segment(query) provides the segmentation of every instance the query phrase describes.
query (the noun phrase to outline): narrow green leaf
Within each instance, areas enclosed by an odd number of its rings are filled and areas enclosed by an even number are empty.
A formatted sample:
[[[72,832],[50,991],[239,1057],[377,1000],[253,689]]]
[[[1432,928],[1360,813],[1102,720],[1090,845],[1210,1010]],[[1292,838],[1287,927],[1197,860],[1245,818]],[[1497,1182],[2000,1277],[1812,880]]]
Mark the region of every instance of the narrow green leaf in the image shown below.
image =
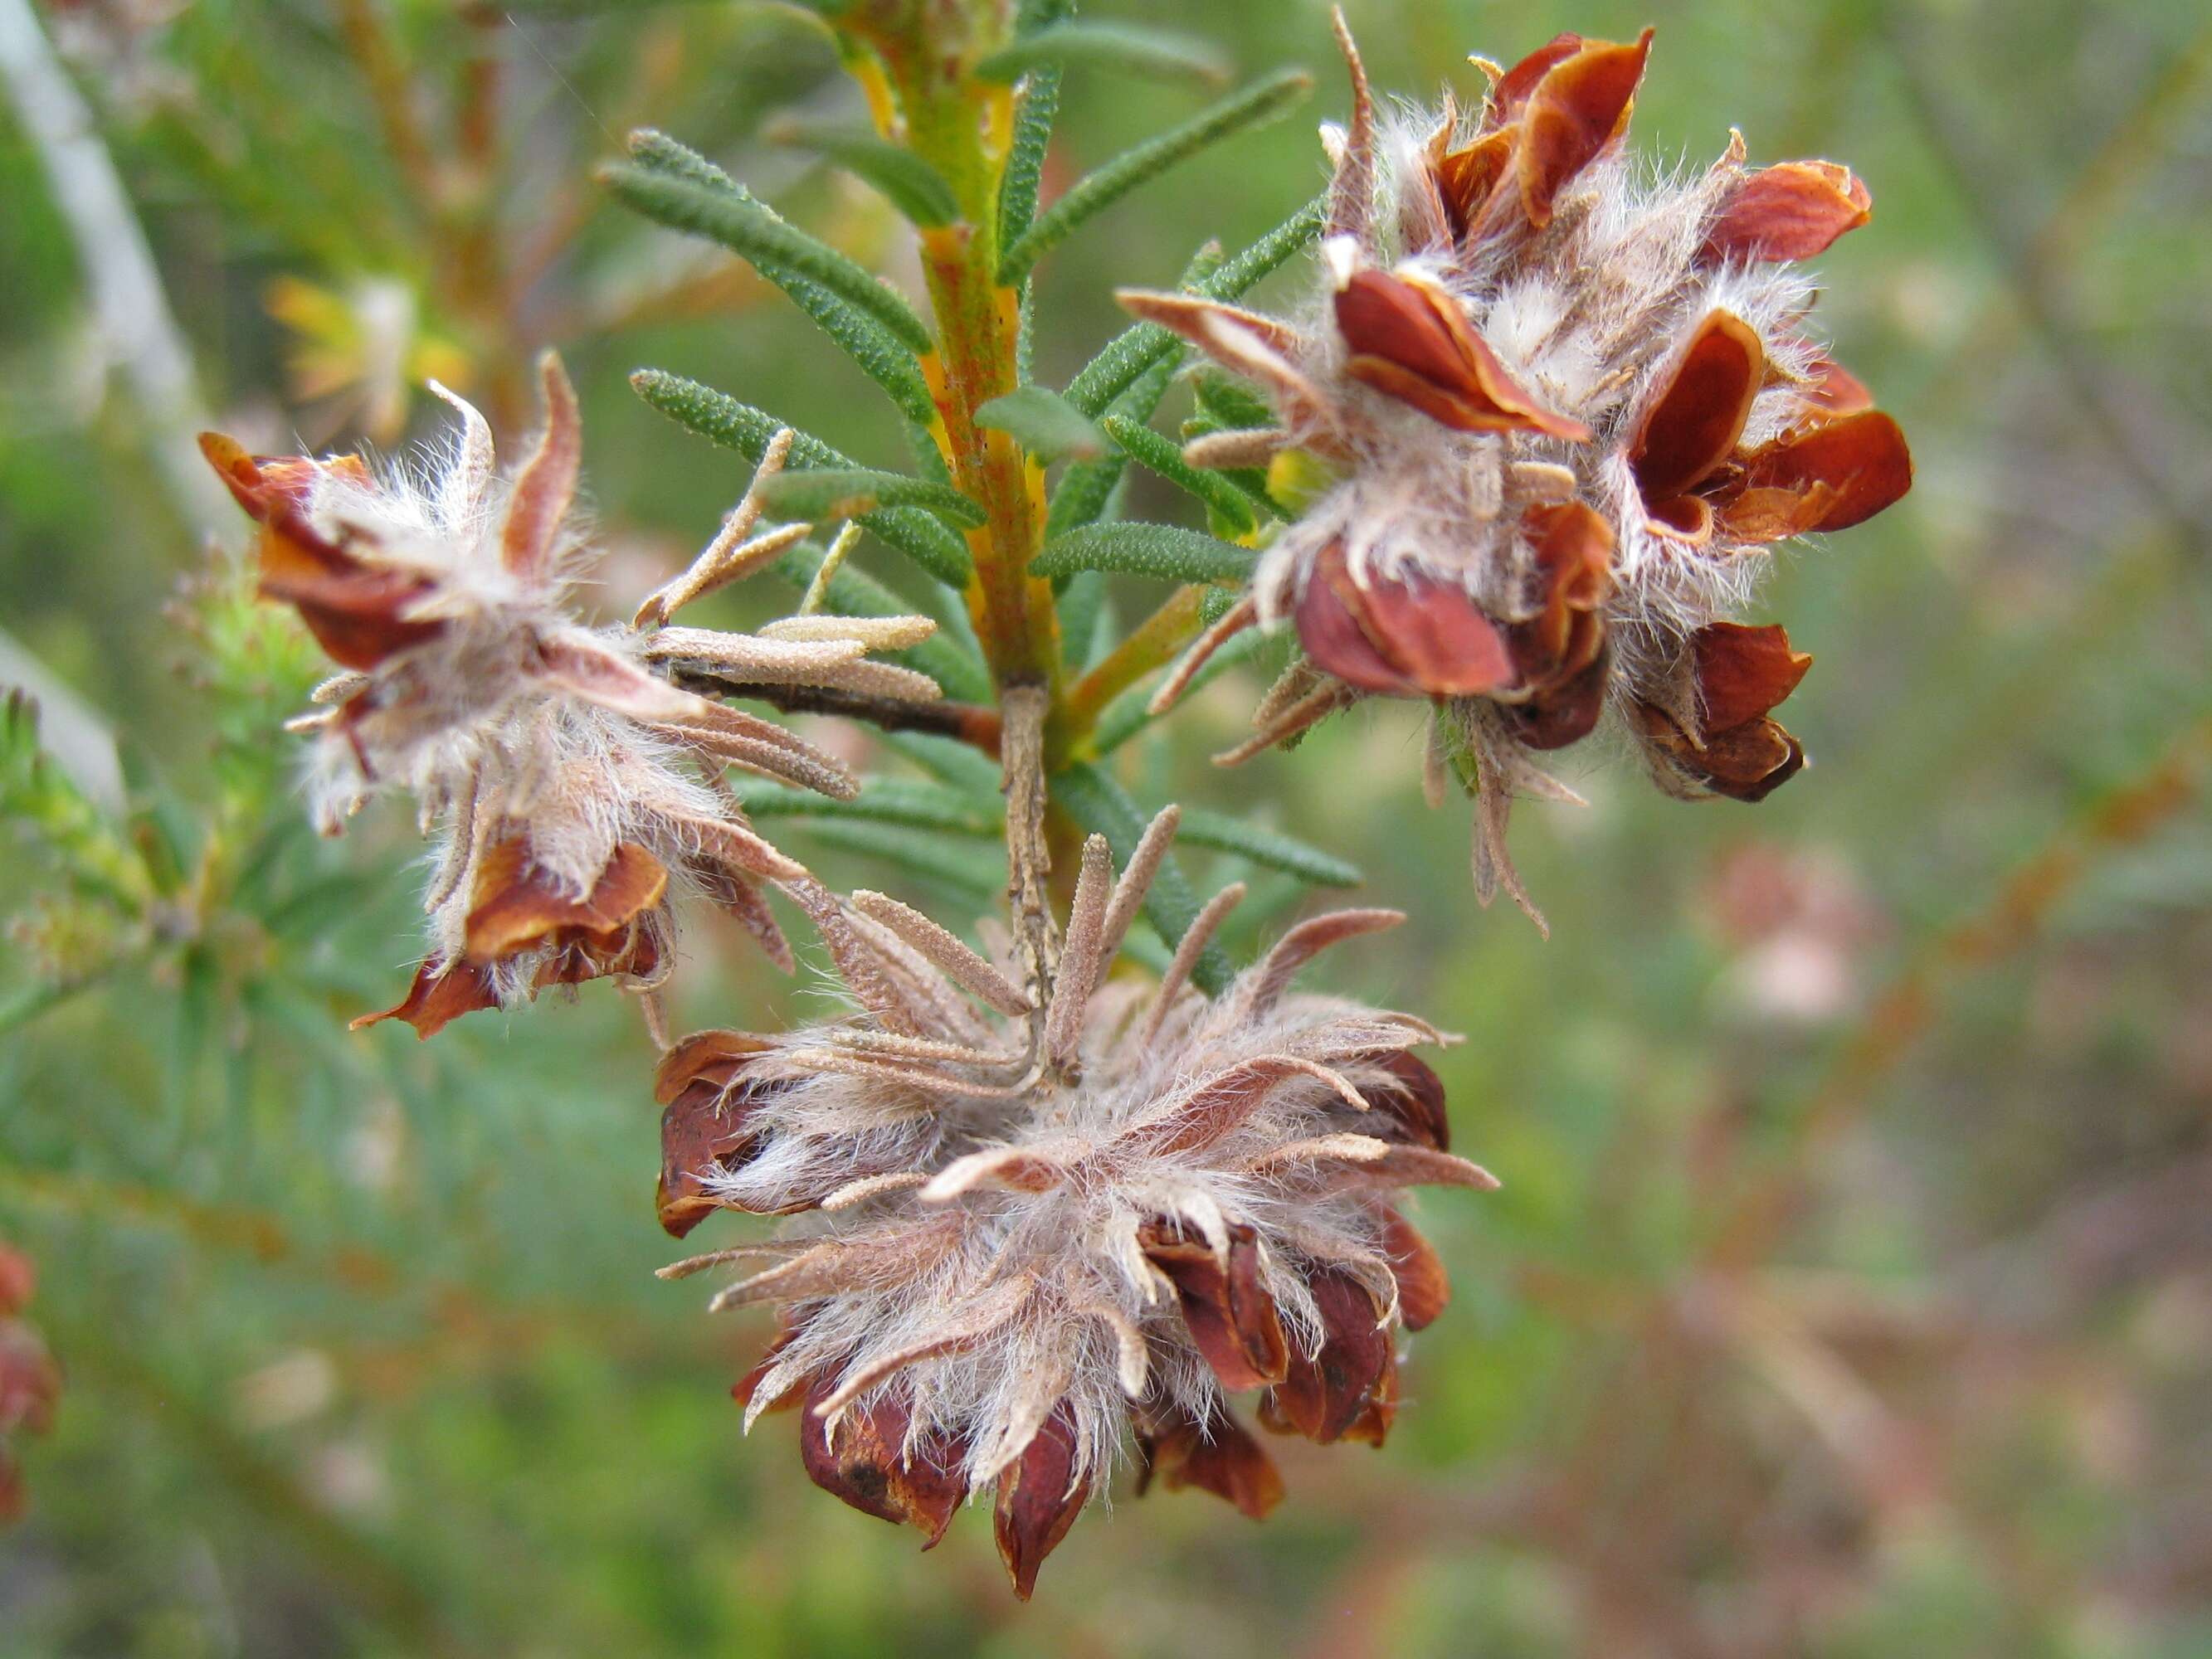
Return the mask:
[[[1002,255],[998,281],[1010,287],[1020,283],[1040,258],[1085,222],[1135,188],[1200,151],[1237,133],[1279,117],[1306,95],[1312,87],[1312,76],[1301,70],[1284,70],[1222,101],[1184,125],[1127,152],[1083,178],[1050,208]]]
[[[1357,866],[1295,838],[1261,828],[1229,815],[1187,806],[1182,812],[1177,838],[1183,842],[1240,855],[1256,865],[1288,873],[1316,885],[1346,887],[1358,885],[1364,877]]]
[[[981,659],[942,631],[916,646],[887,654],[893,659],[931,676],[948,697],[969,702],[987,700],[993,692],[988,672]],[[827,596],[827,606],[833,614],[860,617],[888,617],[915,614],[915,605],[847,561],[833,574]],[[773,568],[779,577],[800,593],[811,586],[825,554],[824,549],[804,543],[782,555]]]
[[[949,185],[932,165],[915,152],[884,142],[871,132],[858,128],[794,121],[772,123],[766,134],[775,143],[807,149],[824,157],[879,191],[909,221],[922,227],[941,226],[958,216],[958,204]]]
[[[1216,86],[1226,82],[1230,68],[1221,53],[1206,40],[1166,30],[1117,24],[1062,21],[1036,31],[978,63],[975,72],[984,80],[1009,83],[1040,66],[1096,65],[1145,76],[1192,79]]]
[[[1179,447],[1173,441],[1140,423],[1109,414],[1103,421],[1104,430],[1123,451],[1142,465],[1199,500],[1238,533],[1249,535],[1257,528],[1257,520],[1249,501],[1231,483],[1216,473],[1192,468],[1182,460]]]
[[[1155,324],[1139,322],[1117,336],[1074,377],[1066,388],[1066,398],[1082,412],[1097,416],[1155,363],[1176,350],[1182,343],[1169,331]],[[1326,198],[1316,199],[1189,289],[1205,297],[1225,301],[1237,299],[1317,239],[1325,219]]]
[[[874,857],[976,902],[981,909],[1002,902],[1005,878],[1003,857],[966,842],[947,842],[941,834],[892,823],[851,819],[815,819],[805,822],[805,833],[816,842]]]
[[[1091,525],[1048,544],[1029,569],[1040,577],[1059,577],[1087,569],[1107,570],[1184,582],[1242,582],[1249,579],[1258,556],[1254,551],[1182,527],[1133,522]]]
[[[1192,386],[1199,408],[1209,419],[1211,429],[1256,429],[1274,426],[1276,416],[1265,399],[1249,387],[1216,371],[1193,376]]]
[[[759,493],[767,506],[782,516],[816,520],[860,518],[885,508],[917,507],[968,526],[981,526],[988,517],[981,505],[951,486],[926,479],[869,469],[826,467],[784,471],[764,482]]]
[[[1046,535],[1048,542],[1096,521],[1104,515],[1128,464],[1127,454],[1116,449],[1095,461],[1077,463],[1066,470],[1050,496]],[[1168,353],[1135,380],[1110,406],[1110,412],[1140,422],[1149,418],[1171,383],[1181,358],[1180,350]]]
[[[817,282],[781,267],[756,265],[763,277],[779,288],[885,392],[909,420],[926,426],[936,417],[934,405],[926,379],[912,349],[866,312]],[[664,133],[648,128],[633,133],[629,140],[633,155],[641,166],[720,191],[775,215],[717,166]]]
[[[848,257],[782,220],[750,198],[737,197],[707,184],[645,167],[616,164],[601,168],[600,179],[632,209],[665,225],[716,241],[759,268],[776,267],[816,283],[863,310],[917,354],[929,351],[933,343],[928,329],[895,291]]]
[[[785,424],[767,413],[704,385],[663,370],[637,370],[631,377],[632,386],[648,404],[711,441],[735,450],[757,463],[774,435]],[[933,577],[957,589],[964,588],[974,570],[967,546],[960,536],[932,514],[910,507],[892,507],[868,513],[859,522],[884,542],[913,560]],[[808,434],[796,435],[786,468],[856,469],[851,459]]]
[[[879,732],[879,740],[959,793],[994,801],[998,797],[1001,781],[999,765],[977,749],[952,738],[933,733],[899,732]]]
[[[981,404],[975,412],[975,425],[1007,433],[1038,459],[1048,463],[1063,459],[1090,459],[1104,453],[1109,444],[1097,425],[1055,392],[1041,386],[1026,386]]]
[[[1008,156],[1001,182],[999,216],[1000,246],[1010,246],[1029,230],[1035,216],[1042,173],[1058,110],[1060,77],[1058,69],[1048,66],[1032,72],[1018,94]]]
[[[1105,836],[1119,866],[1125,867],[1147,822],[1147,816],[1107,771],[1079,762],[1053,776],[1048,782],[1053,795],[1084,830]],[[1198,915],[1200,906],[1192,888],[1172,855],[1163,860],[1142,907],[1146,920],[1170,947],[1178,943]],[[1210,996],[1219,994],[1233,975],[1230,961],[1218,943],[1209,943],[1194,970],[1194,981]]]
[[[1153,724],[1156,719],[1148,709],[1153,687],[1148,683],[1133,687],[1114,699],[1101,713],[1091,738],[1094,751],[1102,757],[1114,751]],[[1237,635],[1217,651],[1194,678],[1183,696],[1187,699],[1229,669],[1252,658],[1279,640],[1255,628]]]
[[[981,798],[937,784],[906,778],[872,777],[865,780],[859,797],[845,801],[759,779],[732,776],[731,784],[749,814],[755,817],[837,818],[890,823],[969,836],[995,838],[1004,833],[1003,806],[994,797]]]

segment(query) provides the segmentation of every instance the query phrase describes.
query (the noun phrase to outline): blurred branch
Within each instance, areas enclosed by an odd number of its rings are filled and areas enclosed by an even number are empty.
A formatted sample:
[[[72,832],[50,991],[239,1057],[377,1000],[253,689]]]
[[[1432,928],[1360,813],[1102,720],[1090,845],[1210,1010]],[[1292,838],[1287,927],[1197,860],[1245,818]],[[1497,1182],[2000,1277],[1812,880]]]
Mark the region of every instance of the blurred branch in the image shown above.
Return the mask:
[[[89,109],[51,48],[28,0],[0,0],[0,77],[46,172],[52,206],[66,224],[76,249],[100,333],[112,362],[120,365],[131,381],[145,436],[178,513],[198,538],[228,529],[232,514],[225,493],[198,454],[196,434],[209,423],[197,391],[190,354],[167,301],[158,268]]]

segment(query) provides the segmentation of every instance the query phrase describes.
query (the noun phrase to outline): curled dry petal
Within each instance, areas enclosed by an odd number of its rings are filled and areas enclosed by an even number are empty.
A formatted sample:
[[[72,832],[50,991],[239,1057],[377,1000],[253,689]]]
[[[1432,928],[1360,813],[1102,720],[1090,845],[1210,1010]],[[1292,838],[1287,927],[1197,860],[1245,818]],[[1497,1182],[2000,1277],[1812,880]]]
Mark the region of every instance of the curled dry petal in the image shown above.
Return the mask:
[[[1653,31],[1647,27],[1635,43],[1578,42],[1575,50],[1550,65],[1528,94],[1516,160],[1522,205],[1530,223],[1540,228],[1551,222],[1558,193],[1625,131],[1649,52]]]
[[[799,1432],[802,1461],[813,1482],[856,1510],[887,1521],[915,1526],[933,1546],[942,1536],[966,1491],[953,1449],[937,1444],[906,1449],[908,1410],[896,1397],[886,1395],[828,1418],[814,1409],[829,1393],[825,1382],[818,1379],[810,1389]]]
[[[1377,1121],[1364,1126],[1376,1133],[1392,1133],[1394,1138],[1440,1152],[1449,1151],[1449,1133],[1443,1081],[1427,1063],[1406,1050],[1392,1050],[1370,1056],[1370,1062],[1390,1073],[1389,1084],[1369,1085],[1363,1092]]]
[[[1424,1237],[1395,1209],[1384,1209],[1382,1242],[1399,1292],[1401,1316],[1408,1332],[1423,1329],[1440,1316],[1450,1300],[1450,1285],[1440,1255]]]
[[[494,963],[543,943],[589,940],[610,944],[632,920],[659,902],[667,885],[668,872],[645,848],[631,842],[618,845],[588,894],[579,899],[568,895],[550,873],[531,861],[528,843],[520,836],[500,841],[487,850],[478,863],[471,908],[465,922],[467,959],[480,965]]]
[[[1692,641],[1691,661],[1704,727],[1701,739],[1693,739],[1673,716],[1650,704],[1638,705],[1633,717],[1655,750],[1703,791],[1757,802],[1802,769],[1805,757],[1802,745],[1766,714],[1790,694],[1809,667],[1811,656],[1792,651],[1783,628],[1717,623],[1699,630]]]
[[[1301,644],[1316,665],[1359,689],[1395,695],[1472,696],[1491,692],[1512,683],[1516,671],[1498,628],[1462,589],[1416,571],[1358,582],[1346,564],[1342,545],[1338,542],[1322,550],[1299,597],[1295,616]]]
[[[1261,1443],[1224,1410],[1218,1410],[1203,1425],[1183,1417],[1147,1428],[1139,1434],[1139,1449],[1142,1462],[1137,1489],[1141,1496],[1156,1477],[1169,1492],[1194,1487],[1219,1497],[1252,1520],[1263,1520],[1282,1499],[1285,1490],[1280,1475]]]
[[[1283,1380],[1289,1363],[1289,1351],[1274,1300],[1265,1286],[1255,1229],[1241,1223],[1230,1226],[1224,1258],[1202,1242],[1187,1240],[1173,1226],[1152,1222],[1139,1229],[1139,1240],[1146,1257],[1174,1283],[1188,1334],[1224,1389],[1234,1390],[1265,1386]]]
[[[1632,467],[1646,504],[1663,503],[1692,490],[1723,464],[1739,441],[1763,377],[1765,356],[1757,332],[1741,318],[1717,308],[1701,320],[1679,359],[1660,381],[1656,398],[1638,426],[1629,451]]]
[[[1064,1409],[1054,1411],[1018,1458],[1000,1474],[994,1512],[994,1531],[997,1545],[1018,1598],[1030,1600],[1042,1563],[1066,1536],[1089,1496],[1089,1474],[1077,1475],[1077,1448],[1073,1432]]]
[[[757,1039],[728,1031],[708,1031],[684,1039],[663,1059],[656,1080],[656,1097],[664,1107],[661,1133],[662,1159],[656,1206],[662,1225],[672,1237],[684,1237],[723,1201],[708,1191],[708,1176],[735,1168],[748,1152],[753,1138],[745,1123],[751,1108],[776,1085],[738,1080],[750,1059],[769,1046]]]
[[[1408,404],[1446,427],[1462,431],[1532,430],[1580,442],[1591,435],[1587,426],[1547,410],[1511,376],[1449,295],[1418,278],[1363,268],[1352,271],[1334,298],[1335,322],[1349,352],[1345,371],[1375,389]]]
[[[1761,627],[1717,623],[1700,630],[1692,641],[1692,657],[1704,721],[1708,734],[1729,730],[1768,713],[1793,692],[1813,663],[1812,656],[1792,650],[1785,629],[1777,624]]]
[[[1875,515],[1903,497],[1911,489],[1914,471],[1902,429],[1891,416],[1869,409],[1788,434],[1745,457],[1741,486],[1721,507],[1722,521],[1733,533],[1759,540],[1774,539],[1764,532],[1781,523],[1795,525],[1782,535],[1846,529]]]
[[[1818,160],[1785,163],[1747,173],[1723,203],[1708,234],[1705,250],[1710,258],[1784,261],[1809,258],[1824,252],[1843,234],[1868,222],[1871,216],[1871,195],[1847,166]]]
[[[1395,1352],[1390,1333],[1381,1325],[1380,1312],[1368,1291],[1349,1275],[1334,1268],[1314,1273],[1308,1281],[1323,1329],[1323,1340],[1316,1354],[1291,1353],[1286,1376],[1269,1396],[1273,1413],[1299,1433],[1319,1443],[1335,1443],[1367,1419],[1378,1400],[1395,1397]]]
[[[575,395],[557,356],[549,350],[540,357],[538,367],[546,424],[534,452],[516,477],[501,535],[501,559],[507,570],[527,580],[542,580],[549,574],[559,532],[572,507],[581,471],[581,424]]]

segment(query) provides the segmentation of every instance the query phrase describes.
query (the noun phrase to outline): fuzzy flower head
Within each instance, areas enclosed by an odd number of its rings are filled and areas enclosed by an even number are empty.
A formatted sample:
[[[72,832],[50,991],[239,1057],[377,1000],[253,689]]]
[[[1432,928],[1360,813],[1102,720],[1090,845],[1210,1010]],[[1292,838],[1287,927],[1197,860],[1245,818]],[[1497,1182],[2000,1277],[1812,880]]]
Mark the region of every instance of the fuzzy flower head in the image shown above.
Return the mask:
[[[964,1498],[994,1490],[997,1540],[1019,1595],[1128,1444],[1146,1482],[1204,1488],[1259,1518],[1283,1491],[1268,1456],[1230,1408],[1232,1396],[1255,1397],[1262,1425],[1320,1441],[1382,1441],[1395,1412],[1397,1334],[1434,1319],[1449,1296],[1442,1265],[1394,1206],[1409,1184],[1493,1187],[1486,1172],[1449,1152],[1441,1085],[1411,1048],[1441,1039],[1420,1020],[1291,988],[1298,967],[1325,945],[1401,921],[1396,912],[1348,911],[1304,922],[1217,998],[1190,987],[1190,969],[1241,889],[1225,891],[1190,930],[1157,990],[1106,976],[1175,826],[1172,807],[1151,826],[1117,881],[1104,840],[1089,842],[1065,936],[1005,969],[883,895],[858,893],[823,928],[854,1002],[848,1017],[769,1038],[711,1031],[681,1042],[664,1062],[663,1222],[679,1236],[717,1208],[804,1217],[780,1243],[715,1252],[665,1271],[672,1276],[749,1255],[774,1261],[717,1296],[715,1307],[769,1304],[781,1313],[775,1346],[736,1390],[747,1418],[795,1405],[807,1472],[848,1504],[939,1538]]]
[[[334,835],[373,791],[410,793],[439,845],[429,889],[430,951],[404,1002],[374,1018],[404,1018],[426,1036],[458,1015],[605,975],[647,988],[665,975],[671,948],[669,897],[686,889],[726,908],[787,968],[791,957],[758,885],[797,881],[805,872],[755,833],[721,776],[730,765],[842,798],[858,787],[842,764],[781,728],[674,682],[801,684],[913,700],[938,695],[927,678],[866,658],[870,650],[912,644],[933,629],[927,618],[793,617],[750,636],[660,625],[677,605],[749,572],[807,533],[804,524],[751,534],[761,509],[753,489],[690,571],[650,598],[631,627],[592,627],[577,619],[572,593],[592,557],[576,512],[581,438],[574,396],[556,359],[541,365],[546,426],[526,461],[509,473],[499,470],[488,424],[471,405],[437,387],[462,416],[453,446],[422,475],[371,469],[358,458],[257,459],[215,434],[202,447],[240,504],[259,524],[259,592],[293,607],[344,672],[316,690],[319,709],[292,724],[313,734],[309,796],[318,824]]]
[[[1770,715],[1809,665],[1779,629],[1737,623],[1776,542],[1859,524],[1905,493],[1912,468],[1900,429],[1805,331],[1814,289],[1796,266],[1869,217],[1869,194],[1847,167],[1820,161],[1747,169],[1741,137],[1702,174],[1656,178],[1621,148],[1652,36],[1622,45],[1564,34],[1492,80],[1480,110],[1409,112],[1380,124],[1340,15],[1355,93],[1350,129],[1325,134],[1335,158],[1320,306],[1297,323],[1180,295],[1125,294],[1130,310],[1172,329],[1272,395],[1279,426],[1201,438],[1186,454],[1194,465],[1250,465],[1294,451],[1318,459],[1334,481],[1270,547],[1248,600],[1204,641],[1162,702],[1231,631],[1255,621],[1293,623],[1305,654],[1261,710],[1242,759],[1371,694],[1430,698],[1438,708],[1432,783],[1458,762],[1482,798],[1476,874],[1486,901],[1501,880],[1525,903],[1503,847],[1505,804],[1516,792],[1563,793],[1530,760],[1588,736],[1609,707],[1670,793],[1758,800],[1802,768],[1804,752]]]

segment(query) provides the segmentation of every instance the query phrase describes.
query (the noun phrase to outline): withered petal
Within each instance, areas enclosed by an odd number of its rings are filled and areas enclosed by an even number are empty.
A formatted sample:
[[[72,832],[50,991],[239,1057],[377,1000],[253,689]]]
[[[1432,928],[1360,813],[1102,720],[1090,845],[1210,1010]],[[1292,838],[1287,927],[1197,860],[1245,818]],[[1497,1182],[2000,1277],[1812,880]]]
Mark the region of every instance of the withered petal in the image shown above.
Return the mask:
[[[1805,394],[1808,402],[1829,416],[1853,415],[1869,410],[1874,406],[1873,394],[1861,380],[1825,353],[1815,356],[1808,369],[1811,383]]]
[[[1406,1050],[1390,1050],[1363,1057],[1392,1074],[1390,1083],[1366,1087],[1362,1092],[1372,1113],[1380,1115],[1395,1127],[1395,1138],[1439,1151],[1449,1151],[1449,1135],[1444,1086],[1435,1071],[1419,1057]],[[1383,1133],[1382,1125],[1369,1126],[1370,1133]]]
[[[1517,739],[1533,750],[1551,750],[1567,747],[1589,735],[1601,718],[1608,690],[1610,650],[1601,637],[1589,659],[1570,677],[1543,690],[1522,703],[1503,705],[1501,711]],[[1596,617],[1583,617],[1595,630],[1602,627]]]
[[[1843,234],[1869,222],[1872,199],[1865,186],[1846,166],[1818,160],[1779,164],[1746,173],[1722,206],[1708,234],[1704,250],[1708,257],[1785,261],[1808,258],[1821,253]]]
[[[917,1449],[910,1457],[902,1453],[909,1417],[906,1407],[894,1397],[848,1406],[832,1424],[813,1409],[831,1390],[825,1376],[811,1384],[799,1429],[801,1456],[807,1473],[817,1485],[859,1510],[890,1522],[914,1525],[933,1544],[942,1536],[966,1491],[957,1470],[959,1460],[946,1445]]]
[[[994,1513],[994,1538],[1018,1599],[1030,1600],[1041,1565],[1067,1534],[1089,1495],[1089,1477],[1073,1479],[1077,1444],[1065,1406],[1056,1407],[1034,1439],[1000,1479]]]
[[[671,1237],[684,1237],[715,1209],[726,1206],[726,1201],[711,1194],[708,1185],[709,1176],[741,1168],[756,1149],[747,1120],[760,1101],[790,1085],[778,1079],[763,1082],[738,1079],[742,1062],[708,1060],[678,1088],[664,1107],[661,1128],[662,1160],[656,1195],[658,1218]],[[736,1034],[712,1032],[686,1041],[694,1045]]]
[[[1792,693],[1811,665],[1812,656],[1792,650],[1784,627],[1717,623],[1698,630],[1690,642],[1702,718],[1709,738],[1765,715]]]
[[[1455,236],[1463,237],[1505,174],[1520,131],[1515,125],[1493,129],[1458,150],[1436,149],[1431,166],[1439,196]]]
[[[1633,706],[1631,715],[1652,747],[1700,791],[1752,803],[1758,802],[1802,769],[1806,757],[1802,745],[1775,720],[1762,717],[1708,736],[1702,749],[1692,744],[1669,714],[1649,703]]]
[[[1902,498],[1912,486],[1913,472],[1909,447],[1895,419],[1878,410],[1868,410],[1814,424],[1781,437],[1746,457],[1742,497],[1748,502],[1757,491],[1773,489],[1805,495],[1818,488],[1828,491],[1816,519],[1807,529],[1839,531],[1866,520]],[[1730,504],[1723,504],[1722,524],[1733,531],[1737,518]]]
[[[1639,424],[1629,450],[1632,469],[1646,504],[1662,503],[1689,493],[1725,461],[1740,440],[1765,372],[1765,353],[1757,332],[1742,318],[1717,308],[1705,315]]]
[[[1273,1390],[1275,1410],[1302,1435],[1321,1444],[1340,1440],[1365,1417],[1395,1364],[1392,1334],[1378,1326],[1379,1311],[1367,1291],[1341,1270],[1324,1268],[1308,1279],[1325,1334],[1318,1353],[1311,1358],[1293,1351],[1285,1377]]]
[[[1558,193],[1625,130],[1653,34],[1648,27],[1632,45],[1586,40],[1551,65],[1528,94],[1516,159],[1523,209],[1530,222],[1540,228],[1550,223]]]
[[[1246,1224],[1231,1224],[1226,1265],[1218,1261],[1204,1241],[1185,1239],[1171,1224],[1154,1222],[1139,1228],[1139,1242],[1147,1257],[1175,1284],[1188,1332],[1223,1387],[1232,1391],[1268,1385],[1284,1378],[1289,1361],[1289,1351],[1275,1302],[1261,1281],[1260,1252],[1255,1230]]]
[[[684,1037],[663,1057],[656,1070],[654,1089],[655,1103],[665,1106],[674,1103],[693,1082],[706,1082],[719,1089],[729,1084],[753,1057],[769,1050],[772,1045],[764,1039],[732,1030],[717,1029],[702,1031]]]
[[[1449,295],[1401,276],[1368,268],[1353,271],[1334,301],[1337,327],[1350,352],[1345,372],[1454,429],[1476,431],[1530,429],[1578,441],[1592,435],[1585,425],[1548,410],[1511,375]]]
[[[404,999],[390,1009],[358,1017],[349,1023],[349,1030],[360,1030],[387,1019],[398,1018],[415,1027],[419,1038],[427,1039],[464,1014],[497,1006],[488,970],[462,961],[448,968],[429,958],[419,965]]]
[[[1575,55],[1584,46],[1584,38],[1573,32],[1563,32],[1515,64],[1499,80],[1492,92],[1493,108],[1499,118],[1510,118],[1518,112],[1547,74],[1559,64]]]
[[[1218,1409],[1203,1427],[1186,1419],[1167,1424],[1151,1425],[1139,1433],[1138,1444],[1142,1463],[1136,1488],[1141,1497],[1155,1477],[1170,1492],[1195,1487],[1222,1498],[1253,1521],[1263,1520],[1285,1495],[1281,1476],[1261,1444],[1225,1410]]]
[[[1447,1309],[1451,1297],[1449,1277],[1439,1255],[1424,1237],[1398,1212],[1386,1207],[1382,1214],[1383,1227],[1382,1243],[1399,1291],[1401,1316],[1407,1330],[1418,1332],[1434,1322]]]
[[[588,894],[580,900],[568,896],[544,870],[531,861],[526,841],[515,836],[488,848],[480,861],[472,894],[474,902],[464,925],[468,959],[481,964],[495,962],[537,944],[586,934],[607,934],[622,928],[660,901],[667,884],[666,868],[644,847],[633,842],[618,844]]]

